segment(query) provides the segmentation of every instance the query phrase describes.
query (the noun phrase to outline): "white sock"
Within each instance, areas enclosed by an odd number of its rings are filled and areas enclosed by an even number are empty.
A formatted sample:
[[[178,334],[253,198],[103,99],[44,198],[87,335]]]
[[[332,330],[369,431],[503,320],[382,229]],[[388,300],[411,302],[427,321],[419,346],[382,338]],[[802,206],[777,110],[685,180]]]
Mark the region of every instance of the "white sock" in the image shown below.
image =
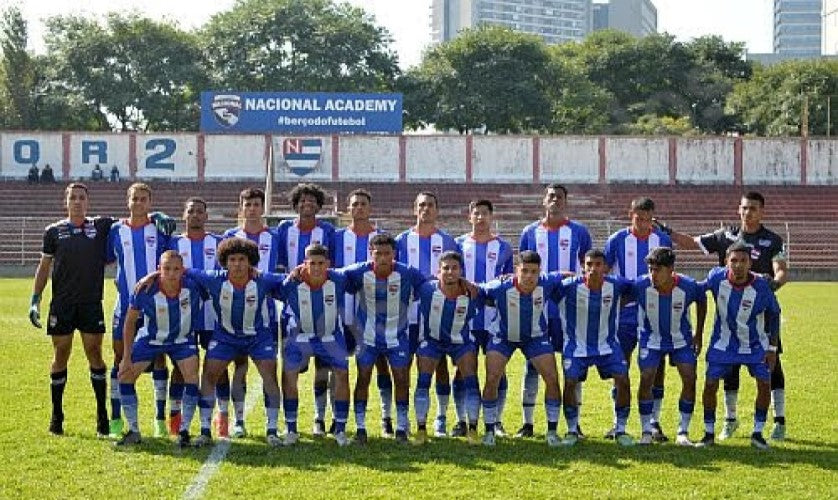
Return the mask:
[[[772,399],[775,417],[785,417],[785,389],[773,389],[772,392]]]
[[[724,391],[724,396],[726,416],[726,420],[737,420],[737,414],[738,390],[731,390],[727,391]]]

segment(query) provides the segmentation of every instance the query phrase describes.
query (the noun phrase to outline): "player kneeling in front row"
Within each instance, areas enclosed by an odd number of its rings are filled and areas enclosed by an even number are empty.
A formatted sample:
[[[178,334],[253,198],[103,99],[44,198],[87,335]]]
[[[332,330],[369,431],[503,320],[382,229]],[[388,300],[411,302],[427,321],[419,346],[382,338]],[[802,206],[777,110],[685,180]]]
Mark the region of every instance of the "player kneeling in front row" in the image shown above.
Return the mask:
[[[705,434],[699,446],[714,445],[717,396],[719,381],[738,365],[745,365],[757,383],[754,424],[751,443],[756,448],[767,450],[768,446],[762,434],[771,397],[770,380],[776,357],[779,328],[780,307],[767,279],[750,272],[751,262],[751,248],[743,241],[737,241],[726,249],[726,267],[713,268],[708,275],[706,287],[712,294],[716,302],[716,312],[713,330],[707,352],[707,369],[703,396],[704,410]]]
[[[155,359],[159,355],[167,353],[183,374],[184,385],[182,418],[179,426],[178,446],[189,445],[189,427],[198,402],[198,372],[199,364],[193,324],[201,312],[201,291],[198,285],[184,276],[183,259],[175,250],[168,250],[162,254],[158,272],[150,285],[132,294],[123,332],[124,352],[118,371],[121,405],[130,430],[115,444],[122,446],[136,444],[141,441],[138,419],[138,408],[135,381]],[[141,313],[144,317],[143,326],[136,332],[136,325]]]
[[[495,424],[498,420],[497,410],[498,388],[507,363],[516,349],[520,349],[528,361],[532,363],[545,382],[545,405],[548,424],[546,438],[548,446],[557,446],[561,444],[557,431],[561,402],[561,395],[553,347],[547,333],[546,309],[548,300],[553,300],[563,277],[557,273],[540,275],[541,258],[537,252],[525,251],[520,254],[521,262],[516,266],[514,279],[494,280],[480,286],[480,296],[497,308],[500,319],[499,332],[494,335],[489,342],[486,355],[486,379],[483,395],[485,430],[483,444],[489,446],[495,445]]]
[[[329,270],[330,262],[327,246],[312,244],[305,248],[305,259],[299,274],[300,281],[289,279],[283,284],[279,295],[286,305],[288,315],[288,334],[283,343],[283,369],[284,411],[287,429],[283,445],[294,445],[298,440],[297,421],[298,403],[298,377],[301,369],[308,364],[309,358],[314,357],[332,370],[335,378],[335,398],[334,402],[335,424],[334,436],[339,446],[350,444],[345,432],[349,408],[348,356],[342,325],[342,311],[345,288],[345,279],[335,271]]]
[[[659,247],[652,250],[645,259],[650,273],[639,278],[635,284],[635,295],[638,305],[639,343],[638,362],[641,372],[640,386],[638,392],[638,406],[643,433],[638,444],[648,445],[653,442],[654,427],[652,422],[654,401],[652,389],[659,366],[667,355],[677,368],[682,381],[682,387],[679,403],[680,421],[677,434],[676,443],[682,446],[693,446],[687,434],[695,406],[696,362],[702,346],[702,335],[706,314],[706,296],[704,287],[689,277],[674,272],[676,255],[670,248]],[[690,306],[696,304],[697,317],[695,336],[690,323]]]
[[[475,316],[479,301],[471,299],[462,285],[463,258],[458,252],[448,251],[439,256],[438,280],[423,283],[419,291],[420,327],[423,333],[417,352],[418,379],[414,397],[417,422],[416,443],[424,443],[427,439],[427,419],[431,379],[441,357],[450,355],[463,379],[468,427],[467,434],[470,442],[475,443],[477,439],[477,426],[480,404],[479,386],[477,376],[477,347],[470,333],[469,321]]]
[[[563,443],[567,446],[575,445],[579,438],[578,429],[578,404],[576,398],[576,387],[580,380],[585,380],[589,366],[596,366],[603,379],[613,378],[616,391],[614,403],[615,421],[615,441],[622,446],[631,446],[635,441],[624,431],[630,412],[630,387],[628,375],[628,365],[623,355],[617,336],[616,320],[621,298],[631,298],[633,282],[613,275],[606,276],[605,254],[601,250],[593,249],[585,253],[583,276],[565,279],[558,290],[559,314],[564,332],[563,361],[565,379],[564,396],[564,411],[569,431]]]
[[[195,444],[201,446],[211,443],[212,414],[215,404],[215,388],[220,375],[236,356],[246,356],[253,360],[262,379],[265,402],[267,443],[276,447],[282,444],[277,431],[278,416],[281,396],[277,380],[277,348],[271,332],[271,320],[267,304],[278,291],[286,275],[267,273],[256,275],[253,268],[259,261],[259,248],[255,242],[239,238],[231,238],[220,243],[217,250],[218,261],[225,270],[215,271],[187,270],[187,276],[196,280],[209,293],[217,318],[212,337],[207,350],[201,382],[199,407],[201,423],[201,434]]]

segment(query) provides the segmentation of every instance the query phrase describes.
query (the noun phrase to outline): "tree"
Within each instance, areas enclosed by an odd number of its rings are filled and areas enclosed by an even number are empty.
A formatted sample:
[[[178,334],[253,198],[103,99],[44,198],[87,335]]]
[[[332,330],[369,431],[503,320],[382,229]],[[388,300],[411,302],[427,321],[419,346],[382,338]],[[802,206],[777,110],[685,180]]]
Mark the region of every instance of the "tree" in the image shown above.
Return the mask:
[[[741,116],[744,131],[751,134],[771,136],[800,135],[803,121],[803,109],[808,103],[808,132],[812,135],[825,135],[827,127],[827,96],[835,96],[838,92],[838,62],[830,60],[814,60],[812,61],[790,61],[767,67],[757,67],[751,80],[737,84],[727,102],[728,111]]]
[[[2,126],[9,128],[27,129],[32,128],[36,114],[33,108],[35,94],[36,74],[35,67],[26,47],[28,37],[27,24],[18,7],[9,7],[0,14],[0,50],[2,50],[2,81],[3,101]]]
[[[374,20],[362,10],[345,3],[336,5],[328,0],[240,0],[231,10],[215,15],[203,29],[201,39],[205,41],[204,52],[211,66],[213,83],[220,88],[242,91],[339,91],[365,92],[392,90],[398,71],[397,58],[390,46],[392,39],[387,30],[374,24]]]
[[[560,52],[553,47],[549,68],[548,93],[551,104],[551,117],[548,132],[556,134],[598,134],[611,132],[610,119],[611,110],[615,105],[614,95],[590,81],[578,61],[570,60],[562,57]]]
[[[477,129],[502,133],[546,130],[551,120],[551,108],[547,93],[550,59],[545,43],[538,37],[518,32],[506,28],[485,26],[477,29],[466,30],[454,39],[429,51],[413,74],[419,88],[430,89],[437,104],[431,109],[425,98],[423,107],[408,109],[408,113],[415,113],[422,122],[432,123],[439,129],[453,129],[465,132]],[[415,104],[411,98],[408,103]]]
[[[104,26],[93,20],[75,16],[53,17],[47,21],[48,33],[46,40],[49,54],[56,66],[56,83],[83,98],[90,106],[112,117],[120,130],[196,130],[198,123],[199,93],[207,81],[200,49],[194,35],[182,31],[171,23],[154,21],[135,14],[122,14],[110,13]]]

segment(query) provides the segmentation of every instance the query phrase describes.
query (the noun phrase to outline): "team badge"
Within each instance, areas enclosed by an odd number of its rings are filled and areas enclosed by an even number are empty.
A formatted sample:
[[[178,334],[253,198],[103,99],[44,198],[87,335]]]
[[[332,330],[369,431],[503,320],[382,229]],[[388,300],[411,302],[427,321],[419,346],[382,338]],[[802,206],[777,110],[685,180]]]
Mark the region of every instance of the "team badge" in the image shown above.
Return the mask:
[[[155,235],[150,235],[145,238],[146,245],[151,248],[155,247],[157,243],[157,239]]]
[[[751,301],[747,299],[743,299],[741,303],[741,305],[742,309],[746,311],[750,310],[753,304],[752,301]]]
[[[398,293],[399,289],[399,286],[395,284],[391,284],[389,285],[388,286],[388,291],[390,294],[394,294]]]
[[[324,301],[326,305],[331,306],[334,304],[335,300],[335,296],[331,294],[329,294],[324,296]]]
[[[431,250],[434,255],[439,255],[442,251],[442,247],[438,245],[433,245],[435,246],[432,246]]]
[[[323,145],[321,138],[287,138],[283,141],[282,148],[283,159],[290,172],[298,176],[304,176],[315,171],[321,165]]]
[[[466,307],[462,306],[460,306],[456,308],[456,314],[461,316],[466,314]]]
[[[609,308],[613,299],[612,295],[603,295],[602,300],[604,306]]]
[[[566,249],[570,246],[570,242],[568,239],[564,238],[563,238],[559,240],[559,244],[562,249]]]
[[[647,358],[649,354],[649,350],[646,348],[641,348],[639,351],[639,355],[641,359],[645,359]]]
[[[672,306],[674,311],[680,311],[682,310],[684,306],[683,302],[679,301],[678,302],[674,302]]]
[[[180,307],[183,309],[188,309],[190,306],[190,301],[189,297],[184,297],[180,302]]]
[[[204,254],[209,257],[214,257],[216,254],[216,250],[217,249],[209,247],[211,248],[205,248],[204,250]]]
[[[221,126],[229,128],[234,126],[238,123],[242,107],[241,97],[237,95],[215,95],[211,104],[211,108],[215,119]]]
[[[495,252],[488,252],[487,257],[488,260],[492,261],[497,260],[497,253]]]
[[[248,306],[252,306],[257,302],[257,298],[255,295],[251,294],[245,297],[245,301]]]

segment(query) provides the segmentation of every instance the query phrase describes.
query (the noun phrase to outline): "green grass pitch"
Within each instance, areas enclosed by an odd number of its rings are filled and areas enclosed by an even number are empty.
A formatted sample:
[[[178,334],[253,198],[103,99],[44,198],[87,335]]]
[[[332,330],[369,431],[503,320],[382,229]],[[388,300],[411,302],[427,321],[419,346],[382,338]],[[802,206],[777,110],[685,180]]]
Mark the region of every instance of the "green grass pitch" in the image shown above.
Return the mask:
[[[836,283],[792,283],[781,291],[787,386],[788,439],[763,452],[749,447],[754,387],[744,371],[740,407],[742,422],[738,435],[712,449],[682,449],[671,444],[623,449],[600,437],[612,422],[608,383],[592,379],[585,388],[582,424],[590,438],[573,449],[549,449],[543,441],[545,421],[542,406],[536,410],[536,438],[524,440],[501,439],[493,450],[468,444],[461,440],[436,440],[422,447],[401,445],[378,438],[378,391],[371,390],[368,420],[371,437],[370,446],[339,449],[332,439],[314,439],[310,436],[311,406],[310,378],[302,378],[300,422],[301,443],[293,449],[269,449],[264,442],[262,397],[251,387],[252,408],[247,421],[254,437],[233,442],[228,454],[202,490],[202,497],[318,498],[355,497],[463,498],[467,496],[498,498],[579,496],[592,497],[755,497],[837,498],[838,490],[838,399],[833,371],[838,364]],[[47,336],[29,325],[26,316],[31,280],[0,280],[0,365],[3,369],[0,396],[0,498],[182,498],[210,455],[211,449],[177,451],[169,440],[145,438],[143,444],[129,451],[115,450],[110,440],[96,440],[92,396],[85,359],[78,340],[71,361],[65,401],[65,437],[52,437],[47,431],[50,410],[48,372],[51,350]],[[504,421],[509,431],[520,424],[520,357],[510,362],[511,389]],[[669,370],[663,422],[667,433],[674,437],[677,415],[678,376]],[[149,376],[138,380],[141,426],[146,436],[150,435],[153,406]],[[698,440],[703,431],[700,405],[692,422],[691,437]],[[629,431],[637,437],[639,424],[634,393]],[[112,287],[107,286],[106,316],[113,305]],[[105,360],[111,360],[110,343],[106,339]],[[256,386],[256,371],[251,369],[250,385]],[[41,313],[45,317],[49,298],[45,296]],[[355,430],[350,416],[349,431]]]

